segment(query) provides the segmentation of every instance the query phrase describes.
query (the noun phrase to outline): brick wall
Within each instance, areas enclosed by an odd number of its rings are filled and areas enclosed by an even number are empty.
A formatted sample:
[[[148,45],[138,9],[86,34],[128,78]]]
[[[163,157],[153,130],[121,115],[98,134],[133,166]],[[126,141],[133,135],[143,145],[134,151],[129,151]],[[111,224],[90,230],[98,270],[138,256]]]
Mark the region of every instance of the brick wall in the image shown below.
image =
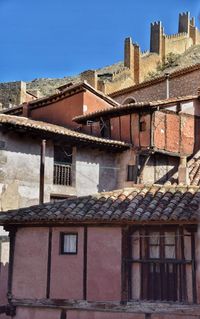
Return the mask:
[[[129,97],[135,98],[136,102],[147,101],[151,101],[161,99],[166,99],[166,80],[161,80],[160,82],[152,84],[151,83],[147,86],[141,87],[133,87],[126,93],[120,93],[112,97],[119,103],[123,103],[123,101]],[[169,89],[170,97],[184,96],[189,95],[196,95],[199,87],[200,79],[200,70],[192,70],[190,73],[180,75],[175,77],[171,77],[169,81]]]
[[[158,149],[164,150],[175,153],[179,153],[182,155],[189,155],[193,153],[198,147],[195,143],[198,131],[195,126],[199,127],[199,118],[195,118],[194,116],[183,114],[167,113],[156,111],[154,117],[154,146]]]

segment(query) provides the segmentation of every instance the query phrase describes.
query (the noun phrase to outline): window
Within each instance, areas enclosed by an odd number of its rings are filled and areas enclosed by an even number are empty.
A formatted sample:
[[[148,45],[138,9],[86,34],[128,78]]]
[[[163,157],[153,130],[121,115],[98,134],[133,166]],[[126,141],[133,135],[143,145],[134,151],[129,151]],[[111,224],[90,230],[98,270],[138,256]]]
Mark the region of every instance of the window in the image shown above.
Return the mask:
[[[126,98],[123,102],[122,105],[130,104],[135,103],[136,103],[136,100],[132,97],[128,97],[130,98]]]
[[[54,184],[61,185],[71,186],[72,182],[72,147],[67,147],[56,145],[54,147],[54,176],[53,180]]]
[[[141,131],[145,131],[146,129],[146,122],[144,121],[140,121],[139,126],[139,130]]]
[[[106,138],[110,138],[111,136],[110,120],[109,119],[105,119],[101,118],[100,121],[100,127],[101,137]]]
[[[61,233],[60,236],[60,253],[63,254],[77,254],[78,240],[78,234],[76,233]]]
[[[129,271],[131,275],[129,299],[144,300],[184,302],[195,302],[196,298],[195,287],[195,272],[194,274],[195,265],[194,256],[192,256],[192,250],[194,250],[194,242],[193,233],[181,227],[165,227],[167,228],[161,227],[139,227],[130,235],[130,258]]]
[[[135,181],[135,165],[128,165],[127,168],[127,181]]]

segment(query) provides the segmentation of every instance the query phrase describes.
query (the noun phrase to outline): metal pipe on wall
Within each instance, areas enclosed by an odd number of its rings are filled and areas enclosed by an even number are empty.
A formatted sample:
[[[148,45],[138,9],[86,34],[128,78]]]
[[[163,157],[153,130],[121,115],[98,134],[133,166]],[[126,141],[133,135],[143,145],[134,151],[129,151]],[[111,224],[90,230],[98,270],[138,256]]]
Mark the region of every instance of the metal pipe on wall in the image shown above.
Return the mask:
[[[45,164],[45,160],[46,144],[46,140],[43,139],[41,142],[41,146],[40,161],[40,177],[39,194],[39,204],[43,204],[44,202],[44,180]]]

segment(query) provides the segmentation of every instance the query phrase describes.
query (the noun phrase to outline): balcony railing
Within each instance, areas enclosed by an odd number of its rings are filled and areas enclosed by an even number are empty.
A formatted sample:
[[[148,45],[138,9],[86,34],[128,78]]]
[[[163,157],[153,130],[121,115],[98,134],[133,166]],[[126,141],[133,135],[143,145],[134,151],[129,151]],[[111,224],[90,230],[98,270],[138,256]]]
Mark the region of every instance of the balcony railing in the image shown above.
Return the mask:
[[[71,186],[72,181],[71,174],[71,164],[55,163],[54,164],[54,178],[53,180],[54,184],[58,185],[62,185]]]

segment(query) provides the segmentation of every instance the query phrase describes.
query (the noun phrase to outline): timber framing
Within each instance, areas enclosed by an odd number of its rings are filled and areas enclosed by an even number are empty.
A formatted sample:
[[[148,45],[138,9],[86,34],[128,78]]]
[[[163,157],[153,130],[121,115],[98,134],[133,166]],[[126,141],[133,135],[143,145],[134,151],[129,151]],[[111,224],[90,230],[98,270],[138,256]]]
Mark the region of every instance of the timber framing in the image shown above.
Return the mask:
[[[174,303],[144,302],[129,302],[123,306],[120,302],[90,302],[82,300],[78,300],[76,301],[72,300],[44,299],[14,299],[13,297],[12,302],[13,306],[17,307],[19,306],[23,307],[40,308],[45,308],[49,307],[53,309],[79,310],[96,311],[100,312],[127,313],[133,313],[142,314],[140,313],[157,314],[161,313],[164,314],[182,314],[190,316],[200,315],[200,305],[186,305]]]

